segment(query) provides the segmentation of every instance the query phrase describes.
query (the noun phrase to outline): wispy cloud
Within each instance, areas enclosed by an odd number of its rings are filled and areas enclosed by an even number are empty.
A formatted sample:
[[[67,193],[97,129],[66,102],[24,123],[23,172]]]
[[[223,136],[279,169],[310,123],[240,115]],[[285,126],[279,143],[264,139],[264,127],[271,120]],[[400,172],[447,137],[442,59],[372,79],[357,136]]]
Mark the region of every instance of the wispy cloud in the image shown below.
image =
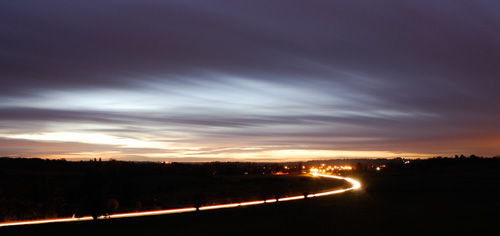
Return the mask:
[[[364,156],[420,156],[456,154],[495,155],[499,153],[500,113],[498,106],[500,35],[499,4],[491,1],[458,2],[454,1],[397,1],[384,3],[341,1],[332,2],[312,1],[293,3],[286,1],[141,1],[33,2],[5,1],[0,3],[0,72],[0,155],[85,158],[90,155],[139,160],[151,158],[183,160],[281,160],[289,158],[318,158]]]

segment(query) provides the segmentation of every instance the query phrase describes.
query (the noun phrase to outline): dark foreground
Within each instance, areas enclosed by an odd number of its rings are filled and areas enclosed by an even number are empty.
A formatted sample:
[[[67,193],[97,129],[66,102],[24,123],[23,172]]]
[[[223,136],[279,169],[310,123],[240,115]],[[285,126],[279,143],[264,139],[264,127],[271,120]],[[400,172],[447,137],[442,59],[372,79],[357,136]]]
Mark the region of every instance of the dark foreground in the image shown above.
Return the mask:
[[[0,228],[0,235],[135,235],[282,235],[298,235],[302,234],[313,235],[323,234],[334,235],[493,235],[500,233],[497,225],[500,220],[500,167],[496,165],[471,165],[407,171],[361,173],[357,176],[364,185],[363,190],[337,195],[296,201],[275,203],[240,208],[149,217],[52,224]]]

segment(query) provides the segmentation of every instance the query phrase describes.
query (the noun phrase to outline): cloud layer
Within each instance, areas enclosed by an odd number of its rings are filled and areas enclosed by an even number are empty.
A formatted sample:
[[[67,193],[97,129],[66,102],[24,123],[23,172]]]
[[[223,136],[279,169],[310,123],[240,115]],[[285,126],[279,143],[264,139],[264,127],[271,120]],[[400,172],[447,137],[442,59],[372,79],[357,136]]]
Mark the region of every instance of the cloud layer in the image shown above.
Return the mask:
[[[374,157],[450,155],[458,153],[482,155],[500,154],[500,112],[498,108],[500,66],[500,4],[492,1],[459,2],[455,1],[387,1],[375,3],[371,1],[181,1],[2,1],[0,5],[0,141],[0,155],[81,158],[101,156],[134,160],[159,159],[168,160],[278,160],[341,157]]]

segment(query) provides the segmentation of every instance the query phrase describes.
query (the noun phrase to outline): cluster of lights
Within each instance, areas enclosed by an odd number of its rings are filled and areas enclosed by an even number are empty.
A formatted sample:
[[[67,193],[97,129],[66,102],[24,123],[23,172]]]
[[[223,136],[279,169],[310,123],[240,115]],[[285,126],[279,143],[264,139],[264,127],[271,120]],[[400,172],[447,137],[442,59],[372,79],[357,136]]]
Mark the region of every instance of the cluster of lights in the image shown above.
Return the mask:
[[[379,171],[386,167],[386,165],[379,165],[381,166],[377,166],[375,169],[378,171]]]
[[[328,168],[331,168],[334,170],[352,170],[352,167],[350,166],[334,166],[333,169],[331,166]]]
[[[319,173],[323,173],[337,171],[348,171],[352,170],[352,167],[350,166],[344,165],[346,166],[328,166],[327,168],[325,164],[321,164],[319,168],[314,167],[310,168],[310,173],[314,175]]]

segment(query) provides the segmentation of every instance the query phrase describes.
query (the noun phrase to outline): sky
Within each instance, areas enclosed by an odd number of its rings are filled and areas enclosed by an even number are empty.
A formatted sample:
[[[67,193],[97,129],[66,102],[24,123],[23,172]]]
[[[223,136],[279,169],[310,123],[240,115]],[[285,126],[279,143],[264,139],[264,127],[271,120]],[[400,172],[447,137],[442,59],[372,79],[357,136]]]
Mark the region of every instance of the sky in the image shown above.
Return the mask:
[[[97,157],[141,161],[287,161],[340,158],[420,158],[458,154],[487,156],[500,155],[500,1],[394,0],[375,1],[263,0],[242,1],[234,0],[173,0],[98,0],[76,1],[54,0],[1,0],[0,5],[0,156],[81,159],[86,160]]]

